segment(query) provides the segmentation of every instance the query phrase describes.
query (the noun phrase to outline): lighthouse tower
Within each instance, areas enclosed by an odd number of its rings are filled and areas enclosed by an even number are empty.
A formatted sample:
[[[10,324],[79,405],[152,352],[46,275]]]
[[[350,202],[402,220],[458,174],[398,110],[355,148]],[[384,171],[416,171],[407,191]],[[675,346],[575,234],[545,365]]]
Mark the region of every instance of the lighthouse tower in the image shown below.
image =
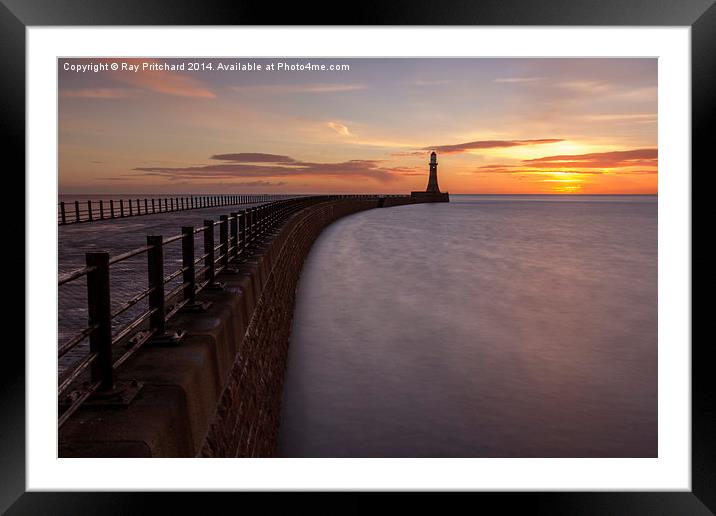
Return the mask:
[[[429,169],[429,179],[426,191],[428,193],[440,193],[437,177],[437,168],[438,164],[437,161],[436,152],[433,151],[430,156]]]
[[[411,192],[412,202],[428,203],[439,202],[449,202],[449,192],[440,192],[437,176],[437,167],[438,165],[436,152],[432,151],[430,156],[428,185],[425,191],[415,191]]]

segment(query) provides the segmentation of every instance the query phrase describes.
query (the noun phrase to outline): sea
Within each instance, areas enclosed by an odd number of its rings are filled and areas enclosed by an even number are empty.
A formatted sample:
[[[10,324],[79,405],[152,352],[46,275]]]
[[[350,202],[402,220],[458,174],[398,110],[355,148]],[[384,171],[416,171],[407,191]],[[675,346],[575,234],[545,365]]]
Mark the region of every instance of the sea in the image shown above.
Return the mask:
[[[450,203],[425,204],[370,210],[343,218],[324,229],[308,256],[299,282],[282,404],[279,452],[283,457],[657,457],[657,196],[518,196],[452,195]]]

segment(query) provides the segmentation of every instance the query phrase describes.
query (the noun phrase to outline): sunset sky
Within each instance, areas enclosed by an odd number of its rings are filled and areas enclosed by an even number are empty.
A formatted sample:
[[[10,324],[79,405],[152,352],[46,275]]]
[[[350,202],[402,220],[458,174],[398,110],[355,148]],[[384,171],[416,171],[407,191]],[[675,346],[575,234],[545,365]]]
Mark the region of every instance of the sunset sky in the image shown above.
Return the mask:
[[[430,150],[438,152],[440,189],[454,193],[512,193],[657,194],[657,59],[301,59],[183,59],[59,59],[59,193],[319,193],[326,192],[405,193],[426,188]],[[66,66],[82,64],[183,63],[211,64],[213,71],[65,71]],[[348,64],[350,71],[217,71],[218,64],[256,63]]]

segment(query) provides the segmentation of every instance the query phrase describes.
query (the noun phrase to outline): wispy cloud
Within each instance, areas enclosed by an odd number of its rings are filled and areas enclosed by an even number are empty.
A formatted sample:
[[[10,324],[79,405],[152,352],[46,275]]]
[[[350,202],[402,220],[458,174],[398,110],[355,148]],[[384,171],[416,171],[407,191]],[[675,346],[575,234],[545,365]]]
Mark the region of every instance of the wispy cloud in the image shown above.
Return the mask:
[[[445,79],[439,79],[435,80],[416,80],[409,83],[417,86],[432,86],[443,85],[452,83],[452,81]]]
[[[336,122],[331,121],[326,124],[326,125],[333,130],[339,134],[345,136],[351,136],[351,134],[347,126],[343,124]]]
[[[367,88],[367,86],[360,84],[326,83],[314,83],[312,84],[277,84],[251,85],[231,86],[232,90],[239,93],[253,93],[257,92],[273,94],[300,93],[326,93],[345,92],[363,90]]]
[[[282,181],[276,182],[260,180],[255,181],[237,182],[231,184],[235,187],[243,187],[249,187],[280,186],[284,185],[287,183]]]
[[[547,144],[565,141],[562,139],[530,139],[526,140],[490,140],[476,141],[450,145],[442,145],[423,147],[422,150],[434,150],[441,153],[448,154],[462,153],[470,150],[494,148],[502,148],[529,145]]]
[[[616,92],[611,95],[611,99],[627,102],[657,102],[658,96],[658,88],[654,86],[655,87],[649,87],[635,88],[622,91]]]
[[[657,122],[658,117],[656,113],[623,114],[617,114],[605,114],[587,115],[583,118],[590,121],[609,122],[624,122],[647,123]]]
[[[588,80],[575,80],[571,81],[566,81],[557,83],[557,86],[572,91],[582,93],[594,94],[603,93],[612,89],[612,85],[607,82]]]
[[[114,72],[111,76],[117,81],[150,91],[156,93],[182,97],[203,98],[212,99],[216,97],[215,93],[202,82],[195,77],[172,71],[161,71],[145,70],[140,73]],[[137,62],[142,62],[145,60],[137,60]]]
[[[263,153],[232,153],[228,154],[220,154],[211,156],[210,159],[217,160],[244,163],[295,163],[296,160],[288,156]]]
[[[135,89],[113,88],[86,88],[82,89],[66,89],[60,91],[60,96],[64,98],[102,99],[120,99],[138,97],[141,93],[141,91]]]
[[[493,81],[499,83],[528,83],[541,81],[545,78],[542,77],[507,77],[503,78],[498,78]]]
[[[423,156],[427,156],[427,155],[425,150],[418,150],[416,151],[403,151],[393,152],[389,154],[390,156],[397,157],[404,157]]]

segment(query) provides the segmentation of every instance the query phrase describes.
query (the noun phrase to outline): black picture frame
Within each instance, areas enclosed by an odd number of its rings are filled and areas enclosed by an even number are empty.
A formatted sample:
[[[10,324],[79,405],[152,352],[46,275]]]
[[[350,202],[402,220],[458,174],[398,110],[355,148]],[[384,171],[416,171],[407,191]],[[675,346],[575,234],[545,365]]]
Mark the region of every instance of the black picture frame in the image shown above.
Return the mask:
[[[181,0],[1,0],[0,5],[1,121],[5,134],[5,155],[13,157],[18,169],[25,171],[25,29],[32,26],[143,25],[394,25],[675,26],[691,26],[692,60],[692,170],[706,163],[707,151],[713,146],[716,79],[716,7],[713,0],[684,0],[669,2],[654,0],[483,0],[479,2],[425,1],[367,2],[327,6],[319,4],[291,3],[279,7],[267,2],[221,2]],[[709,353],[711,341],[692,338],[692,488],[691,492],[473,493],[470,502],[475,508],[498,504],[501,512],[510,509],[549,514],[664,514],[697,515],[716,514],[716,438],[716,406],[712,393],[716,392]],[[0,393],[0,479],[0,509],[10,514],[137,514],[149,512],[153,503],[161,503],[161,512],[185,512],[197,503],[206,508],[206,494],[92,493],[25,493],[25,367],[24,348],[6,345],[3,354],[4,371]],[[220,495],[220,505],[240,510],[236,497],[245,495],[229,493]],[[25,261],[24,248],[13,254],[12,268],[19,271]],[[14,223],[13,242],[25,241],[24,227]],[[692,274],[705,268],[705,262],[692,258]],[[699,176],[697,189],[693,188],[695,174],[690,170],[693,194],[705,191]],[[692,293],[707,290],[711,285],[706,281],[693,286]],[[692,234],[699,220],[692,201]],[[692,317],[704,309],[692,305]],[[16,306],[26,306],[15,296]],[[360,507],[352,503],[346,509]]]

